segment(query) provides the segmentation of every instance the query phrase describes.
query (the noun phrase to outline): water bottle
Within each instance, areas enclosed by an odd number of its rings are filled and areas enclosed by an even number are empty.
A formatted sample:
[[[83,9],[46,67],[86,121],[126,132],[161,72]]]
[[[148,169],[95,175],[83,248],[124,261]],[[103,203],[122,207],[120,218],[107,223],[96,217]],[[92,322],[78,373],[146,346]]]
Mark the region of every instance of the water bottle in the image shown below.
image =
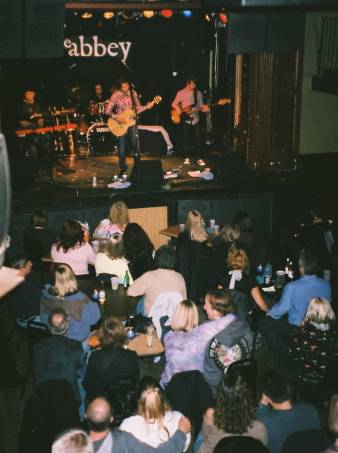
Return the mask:
[[[263,275],[264,268],[263,268],[262,264],[260,264],[258,265],[256,271],[257,269],[256,281],[257,279],[258,284],[262,284],[264,282]]]
[[[272,272],[272,266],[270,262],[267,262],[264,269],[264,275],[263,273],[264,279],[264,285],[269,285],[271,284]]]

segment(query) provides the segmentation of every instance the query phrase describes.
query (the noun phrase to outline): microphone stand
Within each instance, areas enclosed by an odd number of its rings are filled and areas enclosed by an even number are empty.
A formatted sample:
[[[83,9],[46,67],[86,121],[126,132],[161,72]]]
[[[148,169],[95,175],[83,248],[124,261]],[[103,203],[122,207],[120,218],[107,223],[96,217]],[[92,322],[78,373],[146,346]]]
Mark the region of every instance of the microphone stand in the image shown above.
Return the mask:
[[[136,92],[131,85],[129,89],[132,105],[132,106],[135,116],[135,121],[134,132],[136,148],[136,151],[134,155],[134,158],[139,159],[140,157],[141,152],[140,145],[138,126],[138,115],[137,108],[135,100],[133,93],[137,93]]]

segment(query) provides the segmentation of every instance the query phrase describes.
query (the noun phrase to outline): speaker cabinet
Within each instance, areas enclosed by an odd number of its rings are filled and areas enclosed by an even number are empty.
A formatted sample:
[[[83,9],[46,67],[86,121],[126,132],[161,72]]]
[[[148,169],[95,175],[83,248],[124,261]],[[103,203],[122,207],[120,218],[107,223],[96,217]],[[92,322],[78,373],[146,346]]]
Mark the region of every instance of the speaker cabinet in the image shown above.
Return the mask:
[[[29,58],[62,57],[64,52],[63,44],[64,36],[64,29],[65,13],[64,2],[60,0],[31,0],[26,2],[25,9],[26,22],[25,31],[25,56]]]
[[[144,187],[149,188],[160,188],[163,182],[163,170],[161,160],[157,159],[155,160],[140,160],[136,161],[132,170],[130,179],[135,186],[140,188]]]

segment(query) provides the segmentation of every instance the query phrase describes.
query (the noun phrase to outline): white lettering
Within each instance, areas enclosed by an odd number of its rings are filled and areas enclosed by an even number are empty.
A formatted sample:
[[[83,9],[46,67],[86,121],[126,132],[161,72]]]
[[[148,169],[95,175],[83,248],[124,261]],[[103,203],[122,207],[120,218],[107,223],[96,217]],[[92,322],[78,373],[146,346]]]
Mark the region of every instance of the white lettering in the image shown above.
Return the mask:
[[[89,37],[85,40],[84,34],[79,36],[72,39],[74,40],[68,38],[64,40],[64,48],[68,50],[68,55],[72,57],[103,57],[107,55],[111,57],[116,57],[121,58],[122,63],[125,63],[128,57],[131,46],[131,42],[113,42],[105,43],[101,41],[97,35]]]
[[[84,57],[89,57],[93,55],[93,47],[89,43],[85,43],[84,40],[84,36],[82,35],[79,36],[80,46],[80,55]],[[86,51],[87,48],[87,53]]]
[[[124,64],[128,56],[131,45],[131,42],[119,42],[121,48],[123,53],[123,57],[122,61]]]
[[[118,49],[119,47],[118,43],[112,42],[107,46],[107,51],[110,56],[112,57],[116,57],[118,54],[118,53],[116,50],[114,53],[113,49]]]
[[[105,44],[98,42],[98,36],[93,36],[93,40],[94,54],[95,57],[102,57],[106,55],[107,50]],[[101,49],[101,52],[98,51]]]

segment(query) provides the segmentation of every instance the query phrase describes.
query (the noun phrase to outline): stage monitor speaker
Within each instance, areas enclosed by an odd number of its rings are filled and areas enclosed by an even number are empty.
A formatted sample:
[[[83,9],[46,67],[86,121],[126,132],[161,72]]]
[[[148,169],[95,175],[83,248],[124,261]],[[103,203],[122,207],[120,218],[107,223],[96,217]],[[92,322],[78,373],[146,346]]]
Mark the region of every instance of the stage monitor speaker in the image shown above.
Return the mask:
[[[23,56],[22,40],[23,36],[22,4],[22,0],[0,0],[0,58],[19,58]]]
[[[266,29],[266,14],[262,13],[249,13],[245,14],[239,13],[233,13],[229,14],[227,41],[227,54],[255,53],[262,52],[264,48]]]
[[[64,45],[63,47],[64,35],[65,9],[63,0],[28,0],[25,5],[26,10],[25,13],[26,20],[25,29],[25,57],[32,58],[62,57],[64,53]]]
[[[4,136],[0,133],[0,214],[0,267],[1,269],[4,260],[5,252],[8,246],[8,233],[10,217],[11,203],[11,191],[10,174],[7,150],[6,144]]]
[[[160,159],[152,160],[141,160],[135,161],[131,174],[130,179],[133,184],[138,187],[155,188],[160,188],[163,182],[163,171],[162,164]]]

